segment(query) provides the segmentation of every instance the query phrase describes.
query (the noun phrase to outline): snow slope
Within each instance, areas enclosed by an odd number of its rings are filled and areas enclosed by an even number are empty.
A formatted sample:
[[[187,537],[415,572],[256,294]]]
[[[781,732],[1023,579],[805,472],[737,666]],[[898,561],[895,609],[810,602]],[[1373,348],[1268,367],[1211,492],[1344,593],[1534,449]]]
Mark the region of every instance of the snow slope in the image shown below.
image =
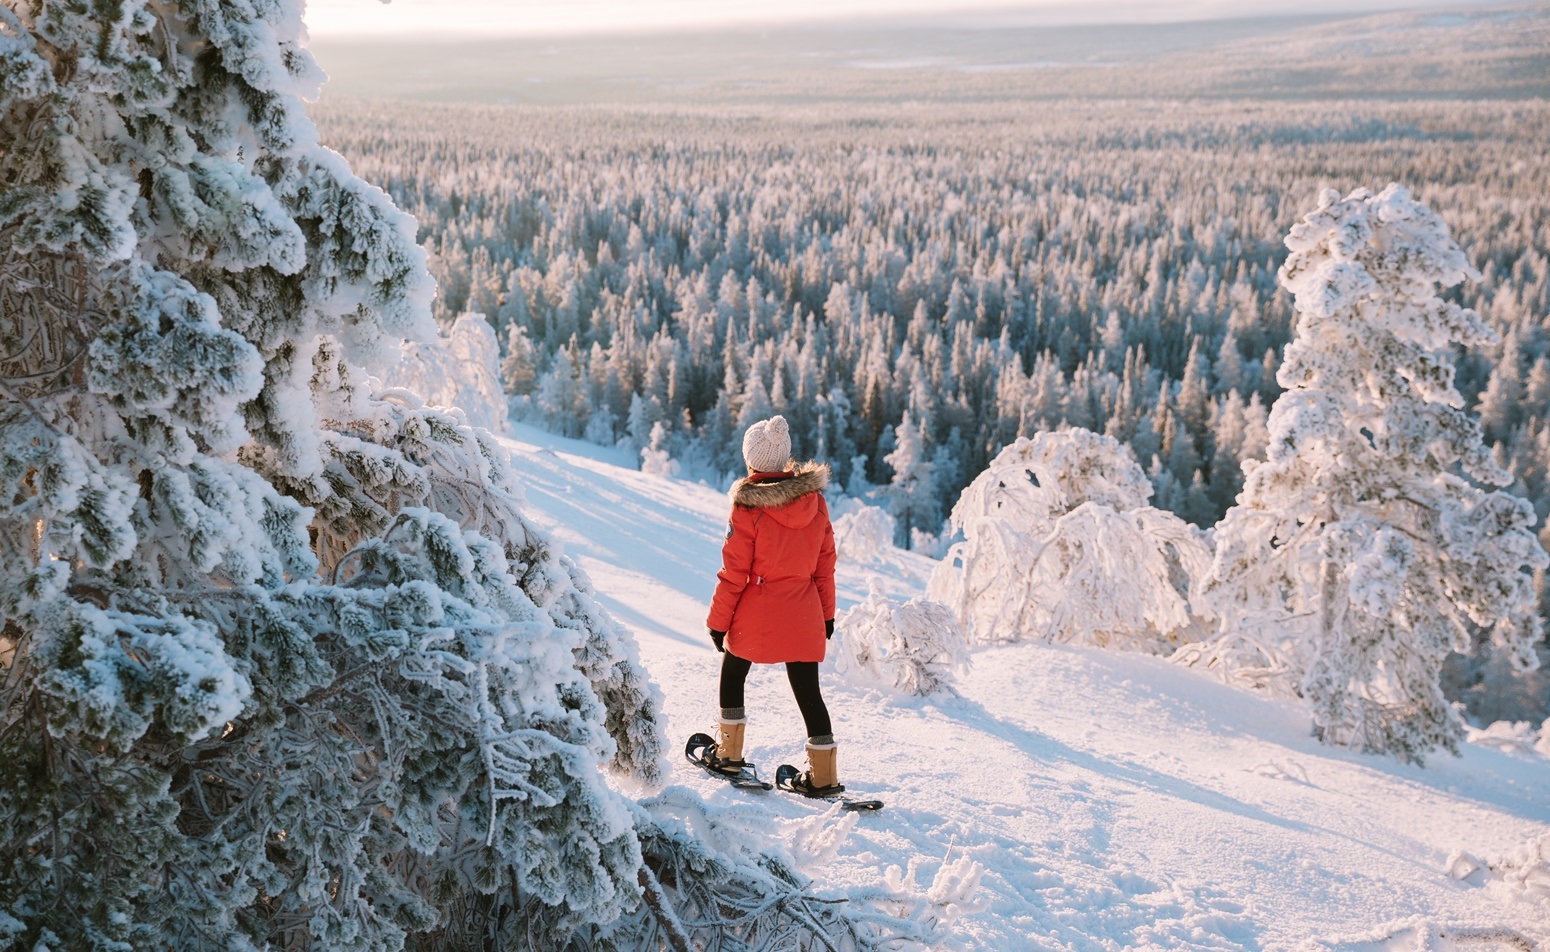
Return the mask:
[[[957,698],[902,698],[846,684],[828,670],[824,684],[839,741],[842,780],[855,792],[887,799],[882,813],[843,818],[788,795],[739,793],[680,762],[672,778],[715,803],[758,802],[821,886],[877,883],[890,865],[918,864],[924,884],[945,859],[966,854],[984,866],[979,910],[957,922],[966,945],[976,949],[1271,948],[1523,948],[1487,937],[1497,928],[1550,944],[1550,897],[1477,875],[1458,882],[1447,875],[1450,853],[1502,856],[1550,830],[1550,762],[1470,746],[1459,759],[1436,754],[1425,769],[1324,748],[1308,736],[1308,716],[1294,704],[1255,696],[1151,657],[1037,643],[980,650]],[[511,447],[533,516],[553,531],[590,576],[605,606],[636,633],[646,664],[665,692],[669,731],[676,742],[714,722],[718,657],[704,636],[704,618],[726,523],[727,501],[715,487],[638,473],[624,454],[517,426]],[[779,668],[759,667],[749,681],[748,755],[770,776],[780,762],[800,763],[803,728]],[[933,562],[895,551],[878,564],[839,566],[840,610],[864,598],[871,576],[891,596],[920,594]]]

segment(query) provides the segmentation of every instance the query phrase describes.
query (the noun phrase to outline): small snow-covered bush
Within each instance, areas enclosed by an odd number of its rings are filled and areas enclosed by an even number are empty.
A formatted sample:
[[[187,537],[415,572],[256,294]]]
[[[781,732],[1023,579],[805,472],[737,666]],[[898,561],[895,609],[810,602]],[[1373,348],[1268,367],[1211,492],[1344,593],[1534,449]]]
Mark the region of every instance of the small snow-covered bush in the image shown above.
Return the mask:
[[[399,361],[381,371],[380,379],[385,386],[402,388],[418,395],[428,405],[461,410],[468,423],[496,432],[507,432],[507,400],[502,388],[498,348],[494,330],[482,314],[466,313],[458,318],[447,336],[428,340],[404,340],[400,345]]]
[[[863,505],[836,518],[833,525],[837,553],[841,559],[849,561],[876,561],[884,553],[894,548],[895,528],[895,519],[880,507]]]
[[[1550,832],[1530,839],[1505,856],[1482,859],[1464,851],[1457,851],[1448,858],[1449,875],[1456,880],[1470,879],[1480,873],[1479,880],[1494,879],[1519,889],[1531,896],[1550,901]]]
[[[1161,652],[1171,650],[1204,612],[1198,603],[1197,583],[1210,565],[1210,552],[1202,533],[1175,516],[1147,505],[1153,489],[1127,448],[1109,437],[1076,428],[1017,441],[1003,450],[963,493],[951,516],[951,528],[963,533],[965,540],[952,546],[931,577],[929,595],[951,606],[976,643],[1013,642],[1028,638]]]
[[[944,861],[938,868],[925,892],[925,902],[937,921],[944,924],[950,923],[964,916],[984,911],[990,904],[978,894],[985,867],[965,855],[960,855],[957,859]],[[918,891],[917,880],[920,870],[920,861],[913,858],[905,869],[891,865],[885,873],[885,883],[896,892],[907,895]]]
[[[825,813],[814,813],[803,818],[782,824],[784,837],[789,841],[791,854],[805,867],[823,865],[835,859],[845,842],[858,824],[861,816],[859,811],[847,810],[842,803],[836,802]]]
[[[957,676],[969,667],[970,657],[967,639],[949,607],[925,598],[915,598],[901,604],[891,601],[874,589],[867,599],[838,618],[834,635],[839,647],[836,660],[837,669],[845,675],[888,686],[897,691],[922,696],[950,689]]]
[[[934,533],[924,531],[918,528],[912,528],[910,548],[915,553],[933,559],[939,560],[945,556],[950,546],[951,533],[945,532]]]
[[[1465,738],[1468,743],[1523,757],[1540,757],[1539,747],[1545,743],[1529,721],[1496,721],[1482,729],[1466,727]]]

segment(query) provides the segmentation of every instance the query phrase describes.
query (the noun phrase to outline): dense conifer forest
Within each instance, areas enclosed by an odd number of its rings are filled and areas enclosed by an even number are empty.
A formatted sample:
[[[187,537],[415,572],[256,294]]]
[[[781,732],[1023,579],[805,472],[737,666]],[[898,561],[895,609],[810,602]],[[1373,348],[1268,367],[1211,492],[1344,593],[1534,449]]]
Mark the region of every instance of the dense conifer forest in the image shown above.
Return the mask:
[[[1070,423],[1108,434],[1131,446],[1156,488],[1154,503],[1206,528],[1230,506],[1242,483],[1241,460],[1262,455],[1279,354],[1290,333],[1291,301],[1275,284],[1287,227],[1321,189],[1406,183],[1444,218],[1481,275],[1456,293],[1504,335],[1498,349],[1461,355],[1460,390],[1479,412],[1489,441],[1543,516],[1550,502],[1550,166],[1540,146],[1550,138],[1550,110],[1541,103],[1067,103],[923,106],[543,108],[341,102],[320,109],[324,138],[417,218],[438,282],[437,317],[448,323],[466,309],[486,314],[502,342],[508,388],[526,414],[559,432],[644,447],[657,420],[664,423],[672,456],[711,479],[736,467],[739,426],[773,410],[790,416],[803,453],[830,459],[845,486],[889,485],[897,464],[928,467],[929,492],[917,493],[907,522],[933,534],[963,487],[1013,438]],[[894,458],[903,425],[913,429],[910,452]]]

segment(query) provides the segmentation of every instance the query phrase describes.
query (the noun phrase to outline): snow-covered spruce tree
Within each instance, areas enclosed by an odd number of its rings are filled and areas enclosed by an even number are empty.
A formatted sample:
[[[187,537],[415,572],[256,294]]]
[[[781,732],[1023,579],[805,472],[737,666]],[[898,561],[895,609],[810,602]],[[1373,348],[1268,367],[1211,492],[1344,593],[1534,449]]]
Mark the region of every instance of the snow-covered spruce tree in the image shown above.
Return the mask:
[[[517,323],[509,323],[507,327],[507,342],[504,356],[501,360],[500,369],[501,380],[506,393],[517,398],[525,397],[532,393],[537,381],[535,348],[524,327]]]
[[[663,423],[659,420],[652,424],[648,443],[641,450],[641,471],[648,474],[670,477],[677,476],[681,465],[672,459],[667,448],[667,436]]]
[[[1467,650],[1473,625],[1489,630],[1495,642],[1530,666],[1541,628],[1534,607],[1531,572],[1547,559],[1531,530],[1535,517],[1527,501],[1476,486],[1511,482],[1481,443],[1480,429],[1455,389],[1451,348],[1489,343],[1496,337],[1477,314],[1437,295],[1473,273],[1439,217],[1395,184],[1377,194],[1361,188],[1343,199],[1332,189],[1320,194],[1319,207],[1291,229],[1280,281],[1294,296],[1298,327],[1277,376],[1286,392],[1271,409],[1267,461],[1248,468],[1245,489],[1216,531],[1216,554],[1206,592],[1223,620],[1222,634],[1196,654],[1205,661],[1300,694],[1312,704],[1315,732],[1328,743],[1416,758],[1438,745],[1454,750],[1463,728],[1439,687],[1440,665],[1450,649]]]
[[[885,491],[891,512],[897,521],[906,549],[912,545],[914,530],[925,528],[935,531],[940,529],[940,511],[936,503],[936,477],[933,464],[928,456],[919,424],[908,410],[895,431],[897,441],[894,450],[883,459],[893,471],[892,481]]]
[[[555,931],[610,921],[639,906],[642,863],[632,806],[603,781],[603,762],[653,781],[662,754],[656,697],[623,630],[603,615],[580,576],[522,516],[507,460],[489,436],[404,394],[379,399],[363,383],[404,337],[431,338],[431,284],[411,221],[319,144],[301,105],[322,78],[304,47],[299,5],[285,0],[0,4],[0,295],[7,324],[0,370],[0,470],[8,501],[0,516],[0,890],[7,948],[391,949],[441,931],[459,897],[475,895],[536,904]]]
[[[1172,650],[1199,615],[1197,585],[1210,565],[1210,552],[1198,531],[1172,514],[1147,506],[1153,488],[1127,448],[1110,437],[1075,428],[1020,439],[1005,448],[962,494],[951,515],[951,528],[963,534],[931,576],[930,596],[952,607],[974,642],[1015,642],[1032,638],[1159,652]]]

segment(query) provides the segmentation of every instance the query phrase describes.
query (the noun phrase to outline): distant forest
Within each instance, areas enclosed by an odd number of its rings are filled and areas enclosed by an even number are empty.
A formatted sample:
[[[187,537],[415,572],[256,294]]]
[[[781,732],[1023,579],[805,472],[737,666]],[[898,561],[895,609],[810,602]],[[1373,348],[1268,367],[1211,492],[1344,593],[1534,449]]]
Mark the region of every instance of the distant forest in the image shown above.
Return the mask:
[[[1543,102],[1160,104],[1072,102],[776,108],[764,107],[552,108],[329,102],[317,111],[324,140],[416,217],[440,287],[435,311],[445,324],[469,309],[488,316],[502,345],[506,386],[523,414],[562,434],[642,447],[661,421],[671,455],[711,479],[738,470],[741,427],[774,411],[790,418],[799,454],[830,460],[841,483],[859,491],[895,479],[888,460],[906,427],[930,491],[912,494],[912,525],[933,534],[965,485],[1013,438],[1070,424],[1112,435],[1130,447],[1156,486],[1155,504],[1207,528],[1230,506],[1242,483],[1240,461],[1262,454],[1280,352],[1292,330],[1291,297],[1275,285],[1287,227],[1315,205],[1319,190],[1402,183],[1442,215],[1482,276],[1455,293],[1503,333],[1500,347],[1461,356],[1460,389],[1479,413],[1488,439],[1544,519],[1550,501],[1550,106]]]

